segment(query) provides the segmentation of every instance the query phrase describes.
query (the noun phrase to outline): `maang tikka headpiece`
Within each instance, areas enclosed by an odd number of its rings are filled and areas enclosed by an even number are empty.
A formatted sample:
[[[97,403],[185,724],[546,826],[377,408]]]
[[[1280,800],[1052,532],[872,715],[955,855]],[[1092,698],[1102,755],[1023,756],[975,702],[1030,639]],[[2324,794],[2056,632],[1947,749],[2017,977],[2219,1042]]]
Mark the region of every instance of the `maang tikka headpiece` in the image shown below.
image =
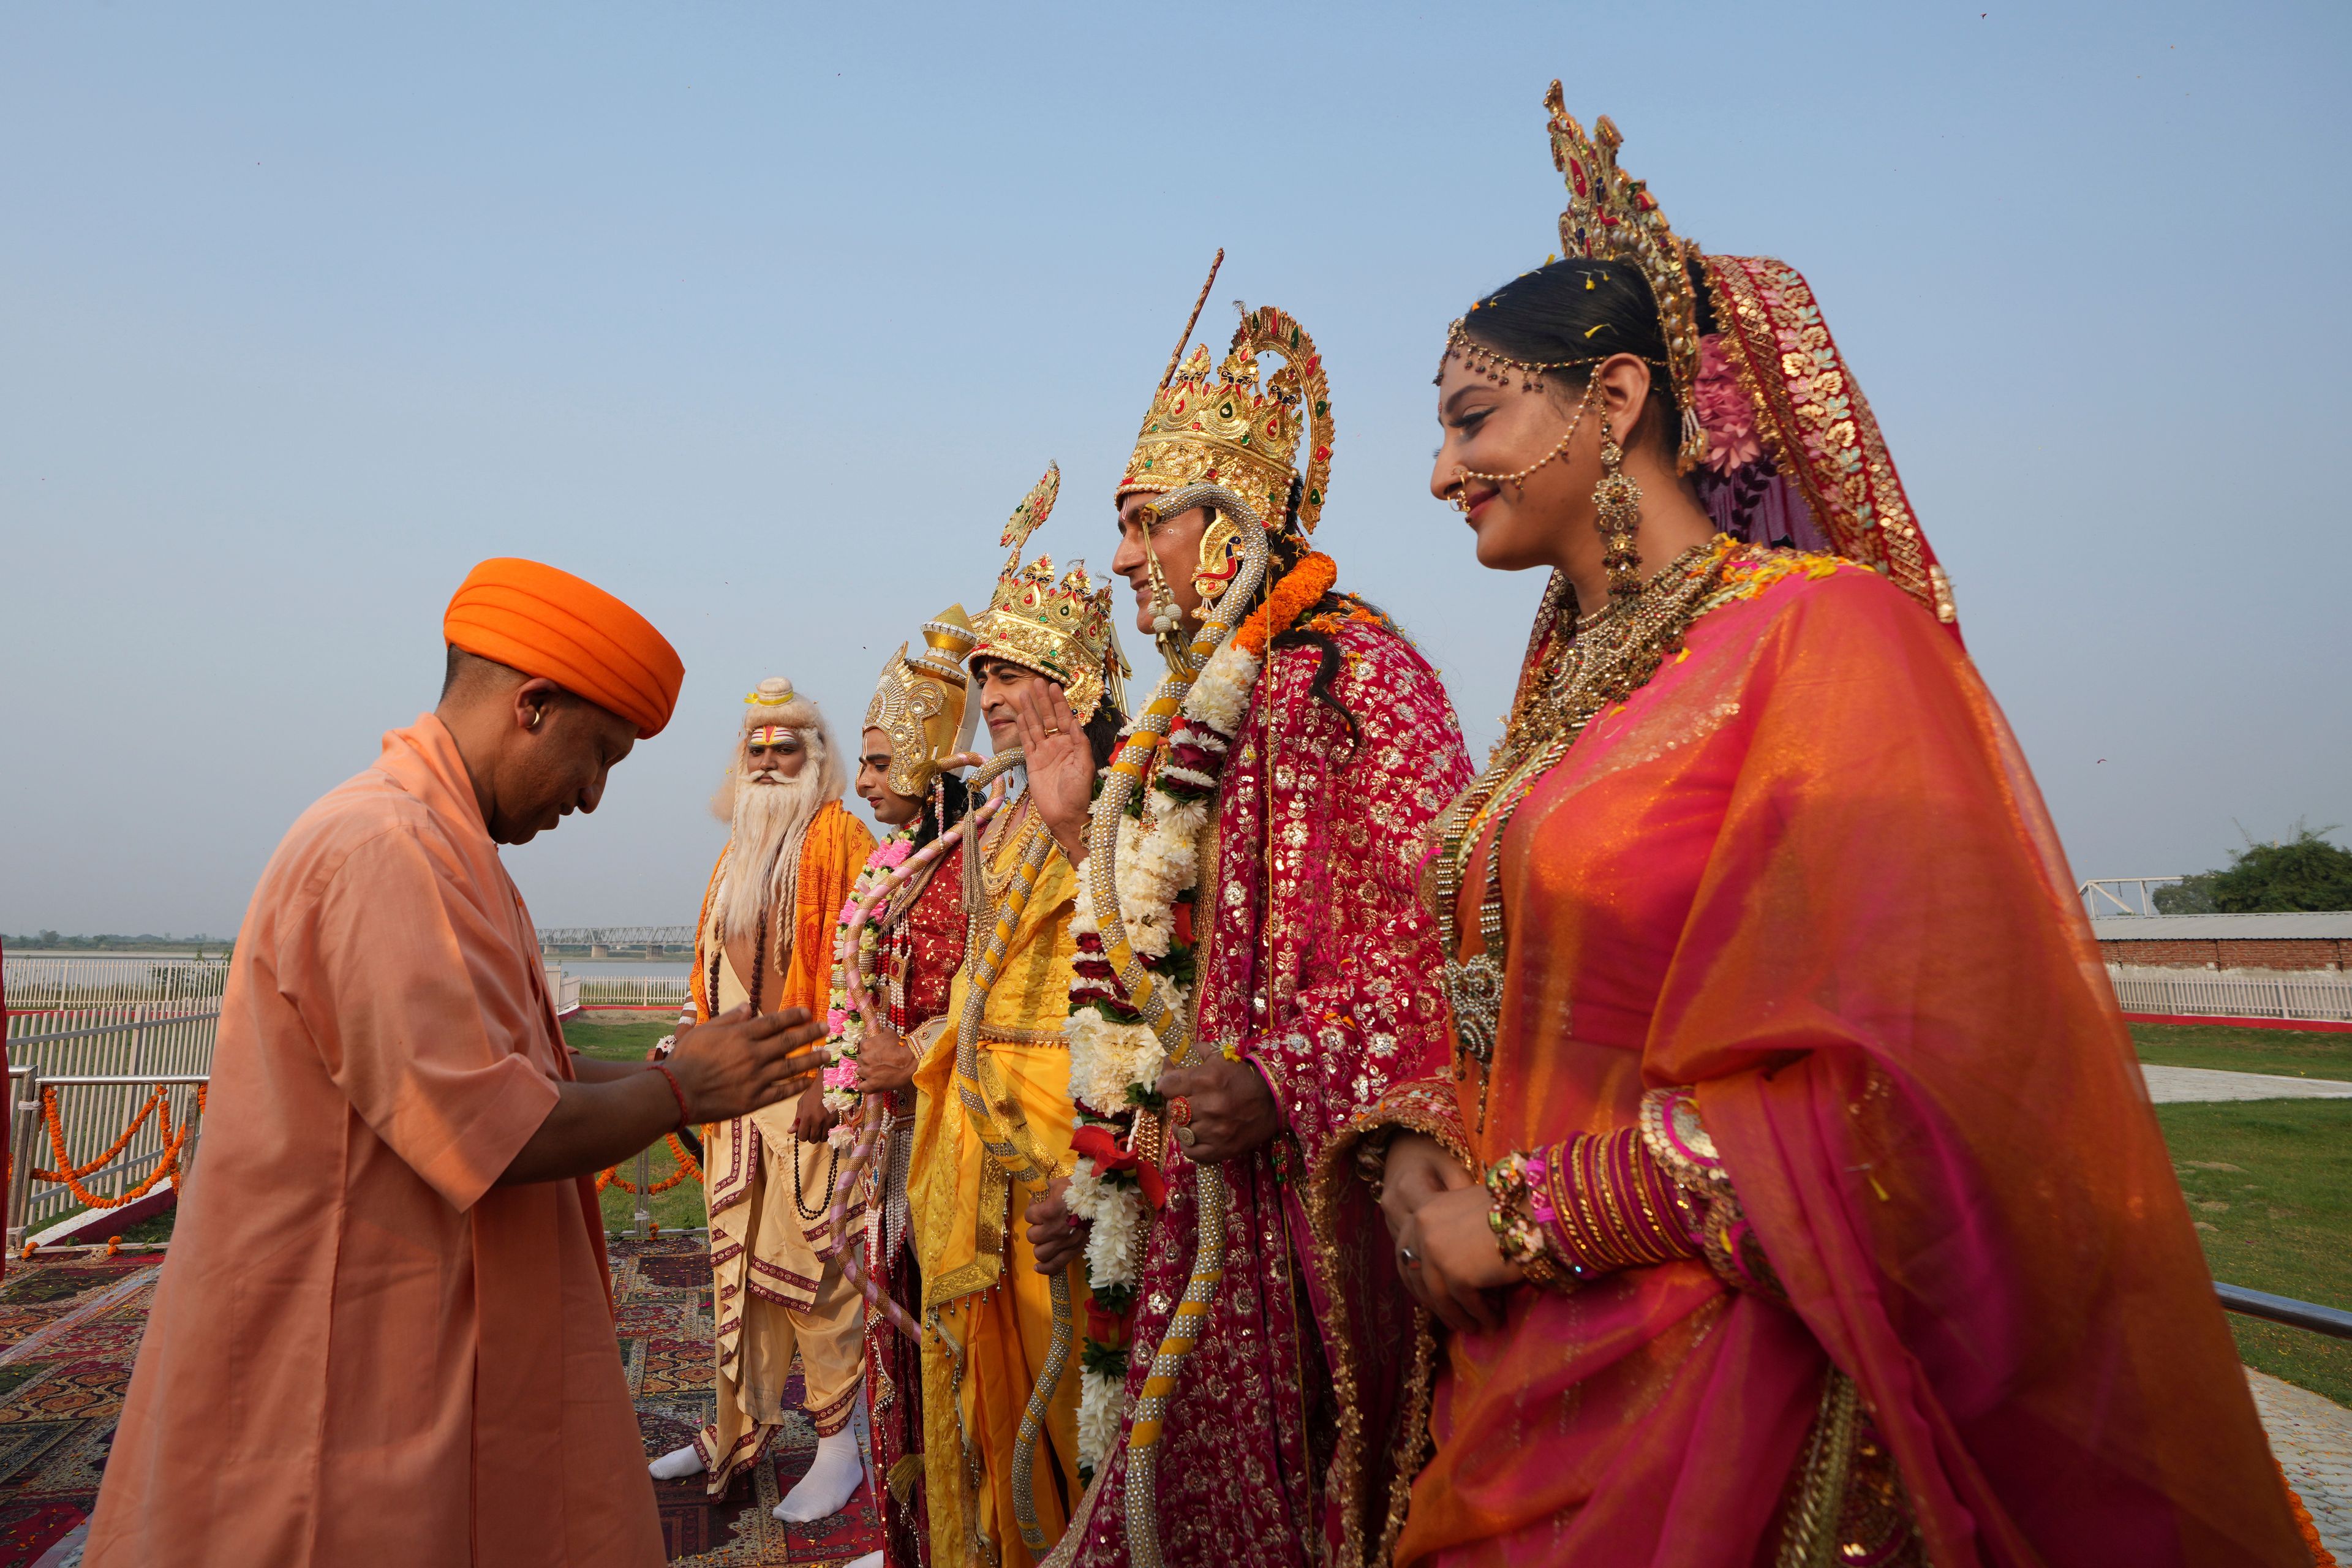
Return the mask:
[[[1684,412],[1677,469],[1686,472],[1705,456],[1706,442],[1694,406],[1701,348],[1696,292],[1690,272],[1698,247],[1675,236],[1643,181],[1631,178],[1618,168],[1615,156],[1622,136],[1607,115],[1597,118],[1592,138],[1565,110],[1561,83],[1555,79],[1545,98],[1553,160],[1566,180],[1569,201],[1558,222],[1563,257],[1629,262],[1638,268],[1651,287],[1668,354],[1668,372],[1677,405]]]
[[[999,541],[1011,551],[988,609],[973,626],[977,640],[965,660],[997,659],[1034,670],[1062,686],[1072,710],[1082,723],[1093,719],[1107,690],[1123,707],[1122,678],[1129,672],[1111,620],[1111,586],[1094,587],[1082,562],[1074,562],[1068,574],[1056,583],[1050,553],[1024,566],[1021,557],[1027,539],[1049,516],[1058,494],[1059,465],[1053,465],[1014,510]]]
[[[881,730],[891,742],[892,758],[884,781],[889,791],[905,797],[920,797],[941,771],[941,762],[968,746],[967,717],[978,710],[969,700],[969,679],[962,662],[977,643],[977,637],[961,604],[951,605],[922,626],[923,647],[913,654],[906,643],[887,662],[865,717],[865,728]]]

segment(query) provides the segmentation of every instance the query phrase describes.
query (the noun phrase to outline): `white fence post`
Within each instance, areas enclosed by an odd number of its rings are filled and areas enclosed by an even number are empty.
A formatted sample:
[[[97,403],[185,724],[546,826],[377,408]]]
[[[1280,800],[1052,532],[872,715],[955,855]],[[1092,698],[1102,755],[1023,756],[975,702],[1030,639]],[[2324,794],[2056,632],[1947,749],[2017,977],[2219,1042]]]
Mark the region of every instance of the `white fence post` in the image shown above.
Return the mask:
[[[2256,1017],[2299,1021],[2352,1022],[2352,974],[2319,971],[2280,973],[2231,972],[2210,973],[2155,967],[2110,964],[2106,969],[2123,1011],[2182,1016]]]

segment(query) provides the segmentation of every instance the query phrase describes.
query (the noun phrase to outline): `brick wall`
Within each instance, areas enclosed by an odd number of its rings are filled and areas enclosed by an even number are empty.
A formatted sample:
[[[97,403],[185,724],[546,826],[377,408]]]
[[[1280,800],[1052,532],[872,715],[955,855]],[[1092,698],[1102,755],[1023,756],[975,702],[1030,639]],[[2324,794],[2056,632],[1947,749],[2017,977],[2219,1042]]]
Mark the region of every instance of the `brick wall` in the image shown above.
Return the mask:
[[[2248,968],[2287,970],[2344,969],[2352,963],[2352,941],[2327,939],[2260,940],[2173,939],[2169,940],[2102,940],[2099,944],[2108,963],[2218,969]]]

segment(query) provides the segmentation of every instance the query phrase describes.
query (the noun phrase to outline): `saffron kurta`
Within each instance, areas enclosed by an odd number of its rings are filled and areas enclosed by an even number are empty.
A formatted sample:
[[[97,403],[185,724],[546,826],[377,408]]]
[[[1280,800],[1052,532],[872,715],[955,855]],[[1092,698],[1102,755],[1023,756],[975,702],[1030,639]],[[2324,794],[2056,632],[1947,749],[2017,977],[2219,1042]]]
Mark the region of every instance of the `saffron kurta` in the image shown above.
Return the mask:
[[[1732,1290],[1698,1260],[1623,1269],[1569,1291],[1515,1288],[1502,1329],[1448,1336],[1433,1405],[1434,1453],[1413,1484],[1400,1563],[1632,1565],[1770,1563],[1789,1489],[1832,1366],[1857,1385],[1927,1556],[1936,1565],[2289,1565],[2305,1558],[2098,956],[2032,777],[1973,666],[1926,611],[1870,572],[1821,560],[1700,619],[1655,680],[1600,717],[1518,808],[1499,847],[1509,948],[1492,1084],[1432,1082],[1412,1125],[1445,1108],[1474,1164],[1632,1124],[1645,1089],[1689,1085],[1780,1290]],[[1472,931],[1484,861],[1474,860],[1461,908]]]
[[[950,994],[943,1028],[918,1071],[919,1102],[909,1183],[910,1229],[921,1274],[926,1310],[964,1350],[961,1363],[931,1342],[923,1347],[926,1502],[932,1533],[932,1568],[982,1563],[974,1532],[988,1542],[1003,1568],[1025,1568],[1033,1560],[1016,1528],[1012,1467],[1015,1434],[1052,1338],[1049,1280],[1036,1271],[1024,1212],[1041,1190],[1016,1183],[985,1144],[956,1090],[956,1032],[977,959],[993,927],[984,922]],[[1030,1152],[1055,1175],[1067,1173],[1074,1113],[1069,1096],[1068,1051],[1062,1034],[1074,955],[1075,874],[1058,847],[1050,849],[986,1003],[977,1040],[986,1139]],[[1080,1489],[1076,1468],[1077,1359],[1074,1350],[1049,1407],[1034,1468],[1036,1518],[1049,1545],[1059,1538]],[[1025,801],[1002,813],[982,847],[990,882],[1013,875],[1030,834],[1044,832]],[[1087,1298],[1082,1258],[1067,1268],[1074,1320],[1081,1323]]]
[[[652,1568],[664,1559],[656,1510],[614,1334],[599,1212],[592,1181],[493,1185],[552,1108],[568,1068],[529,916],[488,837],[457,745],[438,719],[387,734],[379,763],[331,792],[299,817],[268,866],[241,929],[223,1003],[201,1167],[184,1200],[101,1489],[85,1561],[92,1568],[393,1568],[472,1563],[492,1568]]]
[[[1381,1533],[1413,1309],[1391,1264],[1388,1231],[1350,1169],[1329,1169],[1331,1139],[1394,1082],[1443,1071],[1446,1052],[1435,929],[1416,896],[1428,826],[1469,779],[1455,715],[1433,670],[1401,635],[1370,620],[1347,618],[1335,632],[1341,657],[1332,689],[1359,730],[1309,689],[1322,660],[1318,647],[1277,647],[1244,712],[1222,780],[1194,920],[1201,931],[1198,1038],[1237,1043],[1270,1085],[1283,1124],[1274,1142],[1223,1165],[1229,1208],[1224,1274],[1205,1325],[1169,1400],[1156,1471],[1161,1552],[1177,1568],[1353,1563]],[[1197,1168],[1171,1138],[1163,1143],[1168,1202],[1150,1220],[1129,1355],[1122,1436],[1087,1501],[1071,1562],[1097,1568],[1129,1562],[1124,1500],[1134,1406],[1198,1250]]]

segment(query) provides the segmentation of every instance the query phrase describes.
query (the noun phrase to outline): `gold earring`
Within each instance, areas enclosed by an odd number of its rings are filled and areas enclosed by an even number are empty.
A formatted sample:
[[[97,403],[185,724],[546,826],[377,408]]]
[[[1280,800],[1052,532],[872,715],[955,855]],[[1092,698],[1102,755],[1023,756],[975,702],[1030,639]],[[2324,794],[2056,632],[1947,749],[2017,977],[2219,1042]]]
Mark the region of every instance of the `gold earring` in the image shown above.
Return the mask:
[[[1637,539],[1642,493],[1637,484],[1622,471],[1622,452],[1614,436],[1603,398],[1601,409],[1601,460],[1605,474],[1594,489],[1595,525],[1601,536],[1610,604],[1613,606],[1627,605],[1639,596],[1643,587]]]
[[[1219,513],[1203,533],[1192,584],[1204,610],[1213,605],[1230,583],[1236,569],[1241,536],[1240,525]]]

